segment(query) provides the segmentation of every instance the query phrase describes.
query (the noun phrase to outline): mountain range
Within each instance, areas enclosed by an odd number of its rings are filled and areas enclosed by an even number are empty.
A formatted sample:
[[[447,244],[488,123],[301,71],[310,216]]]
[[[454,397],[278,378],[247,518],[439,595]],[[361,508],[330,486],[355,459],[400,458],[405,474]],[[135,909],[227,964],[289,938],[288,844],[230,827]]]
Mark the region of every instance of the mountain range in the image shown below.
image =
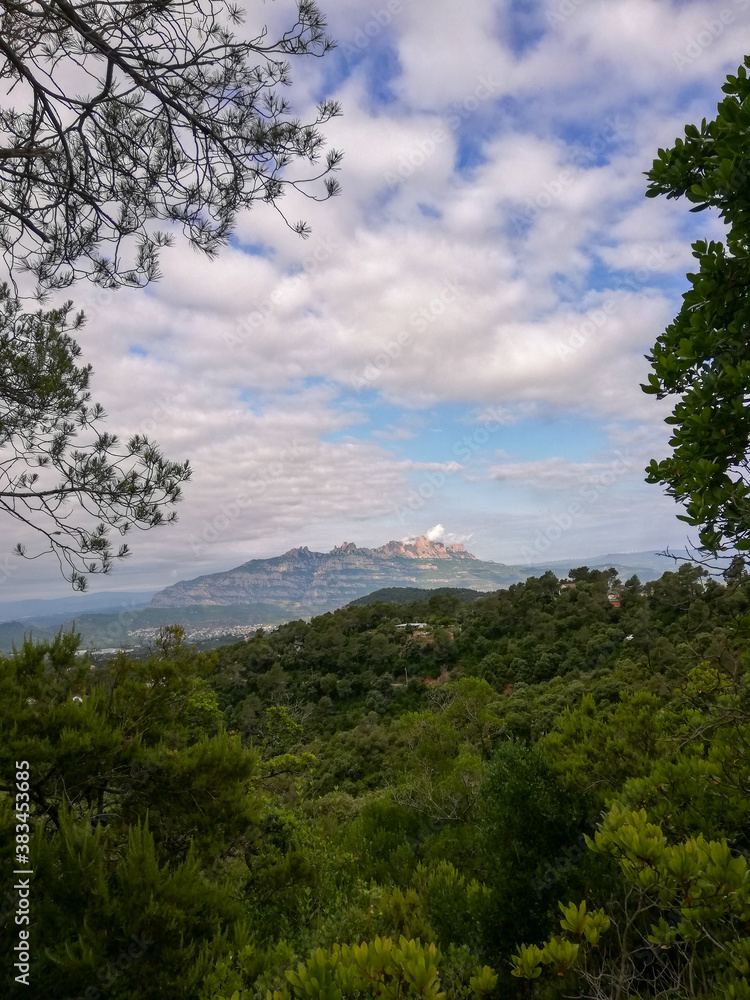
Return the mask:
[[[639,553],[631,566],[623,563],[624,556],[598,557],[595,563],[575,561],[523,567],[481,560],[465,550],[463,544],[449,545],[421,536],[409,541],[391,541],[377,548],[363,548],[347,542],[326,553],[310,551],[307,547],[295,548],[277,557],[251,560],[228,571],[210,574],[177,583],[157,593],[150,602],[152,608],[291,602],[311,608],[331,609],[379,589],[406,586],[428,589],[450,586],[491,592],[551,568],[564,577],[571,566],[580,565],[622,567],[627,576],[637,574],[643,580],[653,579],[672,566],[662,559],[658,570],[650,566],[651,553]]]
[[[454,593],[490,592],[550,571],[564,578],[572,567],[585,565],[592,569],[616,568],[622,581],[635,574],[645,583],[676,567],[672,561],[652,552],[617,553],[519,566],[481,560],[458,544],[449,546],[423,536],[407,541],[392,541],[373,549],[345,543],[327,553],[313,552],[306,547],[295,548],[277,557],[251,560],[232,569],[180,582],[158,592],[113,592],[97,594],[78,594],[55,600],[31,600],[0,603],[0,652],[7,652],[31,635],[36,639],[51,639],[60,627],[81,633],[83,646],[92,649],[131,647],[152,643],[161,625],[179,624],[186,628],[188,641],[212,645],[251,633],[259,624],[274,625],[297,618],[309,618],[383,590],[380,599],[397,600],[420,591],[452,588]]]

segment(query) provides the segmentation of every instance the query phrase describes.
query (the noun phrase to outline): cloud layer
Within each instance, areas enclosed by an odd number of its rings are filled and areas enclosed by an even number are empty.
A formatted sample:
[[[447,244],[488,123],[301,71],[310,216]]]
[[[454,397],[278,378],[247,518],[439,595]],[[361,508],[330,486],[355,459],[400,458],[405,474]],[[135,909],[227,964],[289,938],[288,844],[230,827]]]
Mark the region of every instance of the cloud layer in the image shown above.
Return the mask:
[[[95,369],[94,389],[117,433],[149,432],[174,459],[190,457],[195,471],[175,527],[138,537],[128,571],[116,570],[106,586],[159,586],[301,544],[324,549],[345,539],[373,545],[436,527],[447,537],[469,537],[478,557],[520,562],[546,537],[547,557],[660,547],[684,539],[673,504],[642,482],[645,462],[666,450],[665,407],[639,391],[649,369],[644,355],[678,308],[694,237],[722,235],[719,223],[673,202],[644,200],[644,170],[688,122],[713,115],[724,75],[738,66],[749,44],[750,0],[667,2],[660,0],[556,0],[538,4],[478,0],[468,11],[444,0],[380,0],[369,12],[348,0],[323,2],[338,49],[323,59],[294,63],[290,100],[303,120],[323,94],[341,100],[345,113],[326,128],[331,144],[345,150],[341,197],[319,205],[290,193],[284,207],[289,218],[307,217],[314,234],[302,242],[264,205],[239,218],[234,239],[217,260],[210,262],[179,241],[162,255],[163,278],[146,292],[104,293],[78,286],[74,300],[91,317],[79,340]],[[65,592],[50,565],[14,571],[4,585],[46,596]],[[17,539],[14,525],[0,525],[4,551]],[[271,16],[283,20],[289,5],[278,4]]]

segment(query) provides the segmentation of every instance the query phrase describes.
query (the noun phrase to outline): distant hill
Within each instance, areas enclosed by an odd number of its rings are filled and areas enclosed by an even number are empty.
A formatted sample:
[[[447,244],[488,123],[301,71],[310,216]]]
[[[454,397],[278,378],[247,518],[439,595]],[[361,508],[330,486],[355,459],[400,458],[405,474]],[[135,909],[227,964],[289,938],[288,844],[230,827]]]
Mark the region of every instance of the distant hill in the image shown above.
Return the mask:
[[[456,598],[462,603],[470,603],[480,598],[488,596],[488,592],[461,588],[444,587],[426,590],[421,588],[384,588],[354,600],[350,602],[350,606],[366,606],[379,602],[400,605],[427,600],[434,595],[449,595]]]
[[[634,575],[638,576],[642,583],[657,579],[666,572],[675,571],[679,564],[672,559],[648,550],[628,553],[614,553],[547,562],[523,567],[526,577],[530,575],[538,576],[549,570],[559,577],[566,577],[570,569],[584,566],[590,569],[603,569],[616,568],[622,582]]]
[[[129,592],[115,591],[97,593],[75,593],[65,597],[53,599],[31,599],[0,602],[0,623],[24,621],[30,619],[43,625],[63,622],[73,615],[93,613],[118,612],[147,606],[156,591]]]
[[[25,639],[31,639],[35,641],[51,640],[55,635],[58,629],[39,627],[28,622],[16,621],[0,623],[0,652],[9,653],[14,647],[20,649]]]
[[[52,639],[61,629],[66,632],[74,631],[81,635],[81,649],[94,650],[143,647],[152,646],[161,626],[177,624],[185,628],[187,642],[202,648],[208,648],[252,634],[258,626],[275,626],[294,619],[312,617],[313,610],[290,602],[275,604],[256,604],[224,607],[218,606],[199,606],[183,608],[146,609],[129,609],[115,613],[91,613],[61,620],[59,616],[53,616],[55,621],[45,626],[45,618],[40,619],[0,623],[0,652],[9,653],[13,647],[20,648],[24,638],[30,637],[38,641]]]
[[[226,642],[250,634],[260,625],[273,626],[298,618],[310,617],[312,613],[308,608],[289,603],[285,605],[253,604],[236,606],[195,606],[183,608],[148,608],[120,614],[96,614],[82,615],[65,623],[64,628],[81,633],[81,647],[94,649],[145,646],[152,645],[161,626],[178,624],[184,628],[188,642],[201,644],[221,638]]]
[[[170,586],[154,596],[151,607],[159,607],[289,601],[320,608],[342,605],[378,589],[411,585],[420,589],[448,586],[494,591],[519,579],[517,569],[493,562],[483,562],[464,550],[462,545],[444,545],[421,536],[410,542],[391,541],[378,548],[360,548],[352,543],[344,543],[328,553],[311,552],[307,547],[293,549],[276,558],[252,560],[227,572],[211,574]]]

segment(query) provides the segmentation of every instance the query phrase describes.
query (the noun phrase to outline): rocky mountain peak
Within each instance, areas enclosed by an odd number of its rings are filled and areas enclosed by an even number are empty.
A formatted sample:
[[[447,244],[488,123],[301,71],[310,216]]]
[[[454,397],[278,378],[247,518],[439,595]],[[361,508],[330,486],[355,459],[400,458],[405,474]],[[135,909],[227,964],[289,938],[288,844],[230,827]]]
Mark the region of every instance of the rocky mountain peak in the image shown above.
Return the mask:
[[[334,547],[331,551],[331,555],[351,554],[355,554],[361,551],[365,551],[358,548],[355,543],[349,542],[345,542],[340,545]]]
[[[310,557],[313,555],[307,546],[301,546],[303,547],[292,548],[282,555],[282,558],[289,558],[289,559]]]
[[[424,536],[402,541],[392,541],[378,549],[373,550],[374,553],[382,554],[389,557],[398,557],[414,559],[451,559],[455,558],[466,559],[477,559],[471,554],[466,552],[462,544],[446,545],[441,542],[433,541]]]
[[[381,588],[400,585],[442,586],[449,585],[492,589],[503,580],[500,564],[479,562],[460,545],[448,545],[421,536],[400,541],[393,540],[378,548],[359,547],[351,542],[345,542],[326,553],[312,551],[306,546],[291,549],[280,557],[252,560],[230,570],[179,582],[156,594],[152,601],[152,607],[203,605],[229,605],[278,601],[326,604],[341,603]]]

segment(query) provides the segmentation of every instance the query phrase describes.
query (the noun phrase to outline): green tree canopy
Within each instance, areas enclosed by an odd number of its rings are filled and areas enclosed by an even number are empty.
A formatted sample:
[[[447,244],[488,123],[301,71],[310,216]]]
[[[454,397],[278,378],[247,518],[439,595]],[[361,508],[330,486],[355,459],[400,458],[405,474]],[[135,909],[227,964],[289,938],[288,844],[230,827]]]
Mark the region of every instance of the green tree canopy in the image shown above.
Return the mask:
[[[726,241],[699,241],[693,244],[693,254],[699,262],[698,272],[687,274],[691,284],[678,315],[657,340],[649,359],[654,369],[644,390],[661,398],[678,397],[668,422],[673,428],[671,457],[651,462],[647,470],[648,482],[665,484],[666,492],[687,507],[681,519],[698,528],[703,551],[713,554],[731,545],[742,551],[750,550],[750,469],[747,458],[750,447],[750,353],[747,334],[750,323],[750,180],[750,81],[747,74],[750,55],[734,76],[728,77],[715,120],[685,127],[685,139],[677,139],[673,148],[660,151],[649,174],[648,196],[686,197],[695,213],[714,207],[727,227]]]

